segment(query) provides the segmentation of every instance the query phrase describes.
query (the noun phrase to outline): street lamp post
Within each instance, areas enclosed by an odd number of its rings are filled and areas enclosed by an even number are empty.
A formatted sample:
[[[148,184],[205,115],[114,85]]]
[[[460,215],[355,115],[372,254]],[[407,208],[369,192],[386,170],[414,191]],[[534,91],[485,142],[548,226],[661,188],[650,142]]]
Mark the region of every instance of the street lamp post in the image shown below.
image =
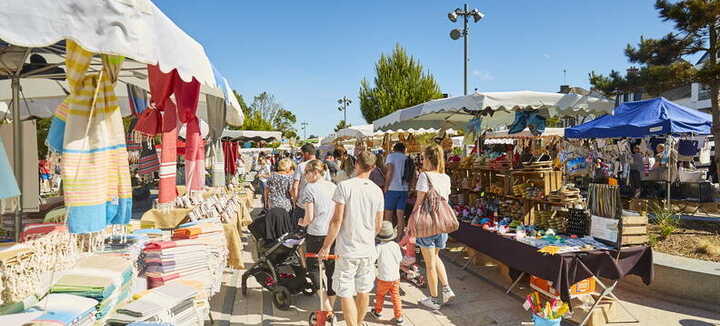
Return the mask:
[[[304,139],[307,139],[307,126],[310,124],[307,122],[302,122],[301,125],[302,130],[303,128],[303,133]]]
[[[464,41],[464,95],[467,95],[468,91],[468,63],[469,59],[468,54],[468,46],[469,32],[468,21],[469,17],[472,17],[475,23],[479,22],[485,15],[477,9],[468,10],[468,6],[466,3],[463,9],[458,8],[448,14],[449,21],[456,22],[458,17],[462,15],[463,21],[463,30],[455,29],[451,30],[450,35],[451,39],[456,40],[462,37]]]
[[[336,101],[339,103],[338,110],[343,112],[344,113],[343,124],[345,126],[347,126],[347,119],[346,115],[347,111],[347,107],[352,103],[351,99],[348,98],[344,96]]]

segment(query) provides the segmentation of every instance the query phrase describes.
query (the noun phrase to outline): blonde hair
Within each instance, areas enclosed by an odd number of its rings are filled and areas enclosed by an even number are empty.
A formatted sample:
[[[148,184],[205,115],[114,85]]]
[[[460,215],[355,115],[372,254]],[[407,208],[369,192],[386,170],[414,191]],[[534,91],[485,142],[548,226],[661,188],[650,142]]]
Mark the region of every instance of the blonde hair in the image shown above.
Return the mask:
[[[430,145],[425,148],[424,153],[424,159],[429,161],[436,171],[440,173],[445,173],[445,166],[444,151],[439,145],[435,144],[436,145]]]
[[[311,172],[316,173],[321,176],[324,176],[326,169],[325,163],[320,160],[311,160],[306,164],[304,172],[305,173]]]
[[[277,169],[278,171],[287,172],[294,168],[294,164],[291,159],[285,158],[283,159],[281,159],[278,163]]]
[[[364,151],[357,155],[357,159],[356,164],[358,164],[363,171],[368,171],[372,170],[375,166],[376,160],[376,155],[372,153],[367,151]]]

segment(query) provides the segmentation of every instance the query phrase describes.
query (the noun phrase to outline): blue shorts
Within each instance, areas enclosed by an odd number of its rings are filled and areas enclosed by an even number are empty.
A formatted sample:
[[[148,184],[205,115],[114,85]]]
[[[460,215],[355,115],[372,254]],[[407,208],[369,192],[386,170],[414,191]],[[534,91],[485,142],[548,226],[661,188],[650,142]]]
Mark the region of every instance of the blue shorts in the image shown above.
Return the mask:
[[[448,238],[447,233],[441,233],[439,234],[422,238],[420,237],[416,238],[416,246],[423,248],[430,248],[445,249]]]
[[[408,196],[408,191],[387,191],[384,196],[384,210],[405,210],[406,208]]]

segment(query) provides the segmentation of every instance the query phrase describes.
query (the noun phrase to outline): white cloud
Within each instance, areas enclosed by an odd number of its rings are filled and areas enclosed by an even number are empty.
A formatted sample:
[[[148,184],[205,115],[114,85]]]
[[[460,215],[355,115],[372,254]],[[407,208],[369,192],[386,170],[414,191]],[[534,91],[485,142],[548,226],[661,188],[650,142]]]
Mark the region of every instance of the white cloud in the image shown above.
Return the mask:
[[[550,57],[550,54],[546,54],[548,53],[544,54],[543,53],[543,57],[546,59],[550,59],[551,55]]]
[[[493,76],[490,72],[478,70],[474,70],[472,73],[474,76],[481,80],[486,81],[491,81],[495,79],[494,74]]]

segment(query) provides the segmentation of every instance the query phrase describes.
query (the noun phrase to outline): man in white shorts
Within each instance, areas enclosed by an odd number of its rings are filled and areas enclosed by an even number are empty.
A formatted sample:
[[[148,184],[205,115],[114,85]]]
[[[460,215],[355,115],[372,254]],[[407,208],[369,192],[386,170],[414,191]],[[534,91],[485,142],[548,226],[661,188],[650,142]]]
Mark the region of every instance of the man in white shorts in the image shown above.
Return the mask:
[[[333,277],[333,289],[341,300],[344,319],[347,326],[356,326],[361,325],[368,310],[369,300],[369,292],[373,289],[375,278],[375,262],[376,258],[375,237],[380,231],[384,207],[384,200],[382,190],[373,182],[369,179],[369,175],[375,164],[375,155],[368,151],[364,151],[358,155],[355,164],[355,177],[339,183],[333,197],[336,204],[334,215],[322,248],[318,254],[322,257],[327,256],[331,245],[337,240],[335,247],[335,252],[338,256]]]

